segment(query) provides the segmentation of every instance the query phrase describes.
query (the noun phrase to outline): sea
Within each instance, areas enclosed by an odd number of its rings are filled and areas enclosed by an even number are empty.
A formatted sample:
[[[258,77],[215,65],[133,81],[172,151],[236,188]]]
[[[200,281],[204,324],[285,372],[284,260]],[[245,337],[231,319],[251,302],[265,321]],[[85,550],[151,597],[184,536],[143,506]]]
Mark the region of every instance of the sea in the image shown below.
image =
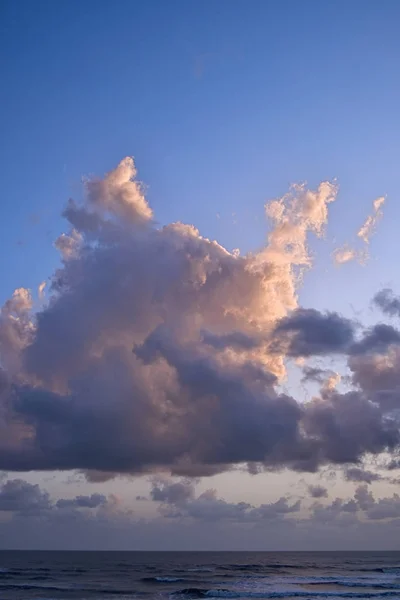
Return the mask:
[[[298,598],[314,600],[355,598],[362,599],[400,598],[400,552],[168,552],[90,552],[0,551],[0,600],[61,600],[74,599],[131,600],[186,600],[203,598],[260,599],[277,598],[291,600]]]

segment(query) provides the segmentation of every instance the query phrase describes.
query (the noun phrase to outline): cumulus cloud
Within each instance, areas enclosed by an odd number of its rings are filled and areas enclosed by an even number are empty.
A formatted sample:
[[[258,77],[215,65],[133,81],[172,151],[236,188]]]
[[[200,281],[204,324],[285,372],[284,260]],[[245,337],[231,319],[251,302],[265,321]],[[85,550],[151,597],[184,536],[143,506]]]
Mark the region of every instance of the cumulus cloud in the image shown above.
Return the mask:
[[[174,504],[178,505],[186,502],[194,496],[194,487],[191,481],[170,482],[167,480],[160,479],[153,482],[153,484],[150,495],[152,500],[169,504]]]
[[[64,211],[70,230],[55,242],[61,253],[61,265],[52,276],[47,303],[34,315],[29,291],[19,288],[0,312],[0,470],[81,470],[91,480],[101,481],[120,473],[153,473],[161,471],[194,477],[216,474],[242,463],[265,468],[315,471],[324,464],[357,462],[367,453],[377,454],[399,448],[399,427],[394,411],[397,400],[387,381],[384,390],[376,382],[382,373],[381,367],[364,372],[368,361],[377,364],[398,350],[395,330],[378,328],[358,339],[354,323],[338,315],[298,307],[298,290],[304,274],[313,262],[307,245],[310,233],[322,237],[327,220],[329,204],[336,199],[337,187],[325,181],[315,191],[294,185],[287,195],[268,204],[265,210],[271,224],[264,249],[242,256],[204,237],[192,226],[177,222],[158,228],[137,177],[134,162],[129,157],[103,178],[85,181],[86,195],[81,205],[71,200]],[[298,357],[327,356],[335,354],[348,355],[354,390],[343,395],[337,392],[334,379],[308,404],[283,393],[280,384],[286,373],[287,360]],[[173,493],[160,484],[158,495]],[[390,402],[382,396],[393,393]]]
[[[152,490],[163,489],[166,494],[153,501],[158,508],[158,516],[150,518],[136,517],[130,506],[124,506],[112,497],[78,496],[68,502],[52,499],[46,491],[23,481],[9,480],[9,485],[0,494],[7,499],[2,508],[7,518],[3,518],[0,511],[0,548],[69,549],[146,549],[181,550],[193,548],[193,538],[201,549],[291,549],[339,549],[345,546],[354,549],[358,547],[371,548],[371,539],[375,549],[396,548],[399,532],[400,499],[398,495],[376,498],[365,484],[358,486],[353,497],[329,499],[319,490],[318,501],[310,504],[309,499],[283,497],[265,504],[253,505],[247,502],[229,502],[219,497],[214,490],[207,490],[199,494],[192,488],[190,494],[168,493],[178,484],[182,484],[182,489],[194,485],[186,480],[153,480]]]
[[[397,493],[390,497],[375,499],[373,493],[369,490],[367,485],[361,485],[356,488],[353,498],[347,499],[337,498],[328,504],[324,504],[316,503],[312,508],[311,518],[317,517],[317,519],[322,520],[332,518],[339,519],[345,513],[353,513],[357,518],[372,521],[398,519],[400,515],[400,498]]]
[[[39,512],[50,509],[50,500],[47,492],[43,492],[37,484],[34,485],[20,479],[8,480],[0,486],[0,511],[10,511],[28,514]]]
[[[251,522],[282,518],[286,515],[299,512],[301,505],[301,500],[293,501],[285,497],[281,497],[275,502],[255,506],[245,502],[232,503],[218,497],[215,490],[209,489],[197,496],[195,494],[195,489],[193,483],[186,481],[176,482],[165,480],[154,482],[150,493],[152,500],[162,503],[159,510],[163,516],[169,518],[188,518],[207,521],[222,521],[227,520],[235,522]]]
[[[103,495],[95,493],[89,496],[79,495],[73,498],[64,499],[60,499],[53,501],[47,491],[43,491],[38,484],[33,484],[21,479],[7,479],[0,484],[0,511],[14,513],[27,516],[44,515],[51,511],[59,509],[79,509],[84,508],[93,509],[107,505],[110,500]]]

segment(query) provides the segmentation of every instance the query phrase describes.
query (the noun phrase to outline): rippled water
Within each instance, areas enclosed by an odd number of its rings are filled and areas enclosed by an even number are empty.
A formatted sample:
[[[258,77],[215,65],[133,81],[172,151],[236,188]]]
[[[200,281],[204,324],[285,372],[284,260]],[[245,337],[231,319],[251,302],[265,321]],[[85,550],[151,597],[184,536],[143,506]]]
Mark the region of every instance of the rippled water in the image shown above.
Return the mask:
[[[0,600],[45,599],[103,599],[178,600],[194,598],[288,598],[321,599],[334,598],[400,598],[400,553],[344,553],[282,553],[170,552],[0,552]]]

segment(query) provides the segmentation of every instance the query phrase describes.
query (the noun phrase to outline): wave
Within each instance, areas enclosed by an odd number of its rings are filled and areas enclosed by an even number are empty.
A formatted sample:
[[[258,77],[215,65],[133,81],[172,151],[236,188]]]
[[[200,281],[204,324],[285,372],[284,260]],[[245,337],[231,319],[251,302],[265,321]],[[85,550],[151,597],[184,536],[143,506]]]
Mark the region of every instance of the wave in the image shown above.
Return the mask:
[[[400,575],[400,566],[380,567],[358,567],[357,565],[353,565],[353,568],[349,568],[346,570],[351,571],[353,571],[371,573],[377,572],[378,573],[399,573]],[[337,568],[340,568],[340,565],[338,565]]]
[[[400,574],[400,568],[399,566],[395,566],[393,567],[388,567],[382,568],[382,572],[385,573],[389,573],[398,574],[396,573]]]
[[[280,563],[271,563],[267,564],[239,564],[221,565],[217,567],[217,570],[230,571],[245,571],[260,572],[267,571],[272,569],[278,571],[286,569],[304,569],[302,570],[309,568],[309,565],[284,564]]]
[[[358,588],[373,588],[378,590],[381,589],[398,590],[400,589],[400,585],[393,582],[388,582],[372,580],[358,581],[360,580],[345,580],[341,579],[329,578],[322,578],[318,580],[308,581],[302,581],[301,584],[310,586],[327,585],[336,585],[345,587]]]
[[[40,591],[53,592],[75,592],[94,593],[97,595],[101,595],[105,594],[110,595],[126,595],[132,591],[113,588],[101,588],[66,586],[54,586],[26,584],[25,583],[17,584],[7,583],[9,584],[0,584],[0,592],[9,591],[14,591],[18,590],[22,591],[32,591],[36,592]]]
[[[399,597],[398,591],[387,591],[375,593],[335,591],[329,592],[330,591],[323,592],[319,591],[315,592],[305,591],[284,591],[280,592],[276,591],[254,592],[250,592],[246,590],[240,591],[235,591],[221,588],[221,589],[186,588],[172,593],[172,596],[179,596],[189,598],[225,598],[229,599],[244,598],[266,599],[293,598],[353,598],[363,600],[365,599]]]
[[[184,579],[182,578],[175,577],[161,576],[158,576],[154,577],[145,577],[141,579],[141,581],[151,583],[164,583],[175,582],[184,581]]]
[[[215,567],[211,568],[212,567],[196,567],[192,568],[186,569],[188,572],[213,572],[215,571]]]

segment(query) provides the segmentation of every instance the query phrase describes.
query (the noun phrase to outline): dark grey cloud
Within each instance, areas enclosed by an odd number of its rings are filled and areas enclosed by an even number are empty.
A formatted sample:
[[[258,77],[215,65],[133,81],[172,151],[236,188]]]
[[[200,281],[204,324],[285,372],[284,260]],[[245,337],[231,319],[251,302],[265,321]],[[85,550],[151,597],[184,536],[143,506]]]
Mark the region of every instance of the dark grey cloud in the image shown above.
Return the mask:
[[[114,478],[118,476],[118,473],[109,472],[97,470],[93,469],[94,470],[82,470],[81,474],[84,476],[87,481],[94,483],[102,483]]]
[[[305,412],[303,426],[309,437],[323,442],[318,444],[319,451],[324,453],[326,462],[341,464],[358,462],[360,457],[368,453],[378,454],[386,450],[391,451],[399,445],[399,433],[397,420],[386,419],[380,407],[369,401],[361,394],[357,392],[350,392],[343,394],[331,392],[327,398],[317,399],[309,403]]]
[[[33,484],[21,479],[9,479],[4,481],[0,481],[0,511],[12,512],[27,516],[42,515],[58,509],[79,509],[84,508],[93,509],[106,506],[109,501],[104,495],[96,493],[89,496],[83,495],[79,495],[73,498],[63,499],[59,499],[54,503],[47,491],[43,491],[38,484]]]
[[[194,487],[192,482],[188,481],[170,482],[166,480],[156,480],[153,484],[150,494],[152,500],[169,504],[181,504],[194,497]]]
[[[400,503],[400,499],[396,493],[391,497],[375,500],[374,496],[367,485],[359,485],[356,490],[353,498],[347,499],[337,498],[328,504],[315,503],[313,507],[313,517],[318,521],[334,520],[337,521],[345,515],[347,523],[348,515],[352,514],[358,519],[374,520],[395,519],[400,515],[398,514]]]
[[[394,294],[391,289],[387,288],[382,290],[376,294],[373,300],[374,304],[380,308],[382,312],[390,316],[400,316],[400,298]]]
[[[344,472],[346,481],[360,482],[364,482],[370,484],[383,478],[381,475],[368,470],[357,467],[349,467]]]
[[[321,384],[330,376],[334,374],[333,371],[316,367],[305,366],[302,371],[302,381],[304,382],[313,381]]]
[[[308,487],[308,491],[311,497],[314,498],[324,498],[328,496],[328,492],[327,488],[321,485],[309,485]]]
[[[298,309],[289,316],[284,318],[279,322],[274,331],[277,349],[281,351],[283,343],[287,355],[295,357],[305,357],[321,355],[328,355],[338,353],[345,353],[354,339],[355,329],[355,323],[333,312],[324,314],[314,309]]]
[[[373,494],[369,490],[367,485],[360,485],[356,490],[354,496],[355,501],[356,501],[358,506],[361,510],[366,511],[372,508],[375,502]]]
[[[394,494],[392,498],[383,498],[376,501],[366,510],[366,514],[369,519],[372,520],[397,519],[400,518],[400,497],[398,494]]]
[[[13,511],[25,514],[34,514],[50,509],[50,499],[47,492],[43,492],[37,484],[34,485],[20,479],[16,479],[7,481],[0,486],[0,511]]]
[[[400,459],[398,458],[394,458],[390,460],[386,466],[387,469],[389,470],[393,470],[400,469]]]
[[[393,419],[397,419],[398,411],[400,407],[400,347],[396,344],[388,347],[387,351],[383,353],[369,353],[361,355],[349,356],[348,365],[352,373],[352,383],[360,389],[364,395],[379,406],[381,410]]]
[[[209,345],[218,350],[223,350],[227,348],[233,348],[246,350],[250,350],[258,347],[262,344],[262,340],[239,331],[235,331],[228,333],[220,334],[204,331],[202,335],[204,343]]]
[[[69,508],[96,508],[100,506],[104,506],[107,502],[107,498],[103,495],[98,493],[95,493],[89,496],[79,495],[74,498],[68,499],[59,499],[56,503],[57,508],[62,508],[60,509]]]
[[[350,517],[353,521],[357,516],[359,508],[357,501],[353,498],[346,500],[339,498],[337,498],[328,504],[323,504],[319,502],[314,503],[312,507],[311,517],[312,521],[316,524],[320,523],[333,522],[338,526],[343,519],[347,524]]]
[[[212,489],[207,490],[199,495],[195,496],[195,489],[193,483],[186,481],[175,482],[166,480],[153,482],[150,494],[152,500],[162,503],[160,510],[165,518],[188,518],[207,521],[222,521],[227,520],[235,522],[251,522],[282,518],[287,514],[296,513],[300,510],[301,500],[293,501],[283,496],[275,502],[255,507],[249,503],[244,502],[232,503],[218,497],[216,491]]]
[[[400,440],[396,421],[386,419],[380,408],[356,392],[342,395],[338,394],[302,405],[290,397],[265,391],[265,381],[243,378],[243,368],[221,369],[218,363],[181,348],[169,340],[147,342],[139,351],[146,354],[148,366],[165,360],[165,373],[174,372],[174,387],[162,386],[153,400],[150,390],[140,383],[140,372],[135,372],[135,360],[130,352],[120,352],[107,359],[107,371],[101,361],[94,361],[90,374],[71,384],[71,393],[67,396],[25,387],[14,390],[13,402],[15,413],[35,430],[35,436],[21,447],[4,449],[0,454],[0,468],[17,470],[40,469],[90,469],[117,472],[142,472],[158,468],[194,475],[212,474],[224,469],[224,465],[258,462],[277,468],[287,466],[300,470],[316,470],[321,464],[356,462],[367,452],[378,453],[395,448]],[[116,397],[110,414],[108,397]]]
[[[353,344],[349,350],[350,355],[355,355],[371,353],[385,353],[390,345],[394,344],[399,345],[400,343],[400,332],[392,326],[384,324],[377,324],[369,330],[366,333],[360,340]]]
[[[281,518],[288,514],[296,513],[300,510],[301,506],[301,500],[293,501],[285,497],[280,497],[276,502],[268,504],[263,504],[258,507],[253,509],[250,514],[251,518],[259,519],[263,520],[268,519],[276,519]]]

